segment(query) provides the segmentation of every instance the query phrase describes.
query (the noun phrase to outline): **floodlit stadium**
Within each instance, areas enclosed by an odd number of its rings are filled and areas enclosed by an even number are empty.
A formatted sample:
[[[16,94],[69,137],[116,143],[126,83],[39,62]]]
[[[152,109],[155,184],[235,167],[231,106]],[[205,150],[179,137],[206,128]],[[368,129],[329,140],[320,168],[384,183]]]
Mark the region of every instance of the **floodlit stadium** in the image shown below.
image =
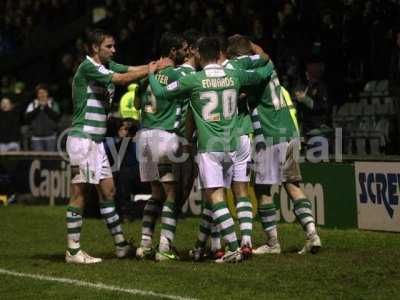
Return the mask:
[[[112,299],[301,299],[396,299],[400,281],[398,256],[400,224],[399,198],[400,194],[400,2],[396,0],[342,1],[288,0],[128,1],[17,0],[0,2],[0,77],[0,217],[2,221],[0,240],[0,299]]]

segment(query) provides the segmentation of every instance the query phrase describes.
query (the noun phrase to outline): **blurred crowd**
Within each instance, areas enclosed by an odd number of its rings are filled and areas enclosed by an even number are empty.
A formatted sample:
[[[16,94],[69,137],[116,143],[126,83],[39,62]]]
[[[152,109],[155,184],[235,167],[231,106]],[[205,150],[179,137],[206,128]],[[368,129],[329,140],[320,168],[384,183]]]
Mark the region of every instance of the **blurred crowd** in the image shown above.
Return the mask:
[[[53,51],[43,52],[36,63],[47,64],[40,71],[40,81],[45,83],[48,104],[43,106],[38,93],[38,83],[35,73],[29,72],[29,65],[1,75],[0,97],[1,101],[1,142],[20,140],[21,131],[13,133],[7,118],[26,126],[22,133],[29,136],[29,143],[21,144],[22,148],[35,149],[35,138],[44,136],[49,145],[63,122],[68,123],[68,116],[72,113],[71,88],[72,76],[85,55],[84,43],[86,30],[90,28],[94,19],[99,22],[95,25],[106,28],[113,33],[117,41],[116,61],[130,65],[144,64],[158,56],[158,44],[161,34],[166,31],[182,32],[191,27],[207,34],[230,35],[236,33],[247,35],[269,53],[278,69],[281,81],[288,89],[297,105],[305,131],[322,124],[331,126],[332,106],[339,106],[348,101],[350,95],[358,94],[367,81],[388,79],[390,90],[396,97],[400,97],[400,0],[343,0],[333,1],[311,0],[210,0],[206,1],[140,0],[125,1],[121,0],[7,0],[0,3],[0,11],[4,12],[0,17],[0,57],[30,46],[37,36],[75,22],[84,15],[91,15],[81,32]],[[48,124],[46,132],[41,132],[31,121],[39,119],[38,124]],[[125,91],[116,89],[115,108],[117,111],[119,99]],[[20,118],[9,117],[11,112]]]

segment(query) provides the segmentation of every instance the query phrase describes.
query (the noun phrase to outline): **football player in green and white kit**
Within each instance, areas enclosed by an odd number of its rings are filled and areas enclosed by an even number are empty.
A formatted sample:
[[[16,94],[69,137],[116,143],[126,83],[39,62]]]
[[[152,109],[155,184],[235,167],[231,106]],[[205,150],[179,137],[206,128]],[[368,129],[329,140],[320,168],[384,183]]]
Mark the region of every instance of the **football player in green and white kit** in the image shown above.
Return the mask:
[[[256,154],[254,158],[255,166],[255,190],[259,205],[258,210],[264,230],[267,236],[266,244],[254,250],[253,254],[262,254],[266,253],[277,254],[282,251],[277,237],[276,208],[271,195],[271,185],[276,184],[283,185],[293,202],[294,206],[294,213],[306,232],[307,238],[305,245],[299,253],[304,254],[308,252],[316,253],[322,245],[316,230],[311,204],[298,184],[302,180],[298,161],[300,146],[299,134],[295,112],[292,108],[290,97],[285,97],[285,90],[280,84],[275,68],[268,84],[262,83],[248,93],[248,101],[251,108],[251,116],[254,130]],[[240,45],[247,39],[242,36],[235,36],[230,41],[231,54],[241,55]]]
[[[194,149],[189,141],[193,140],[192,139],[194,128],[192,114],[189,103],[190,99],[188,98],[180,100],[180,112],[177,116],[176,124],[179,124],[176,131],[180,141],[180,152],[186,159],[182,162],[175,164],[175,173],[177,181],[177,202],[181,207],[190,195],[196,175],[196,166],[193,158],[194,154]],[[198,63],[194,56],[198,53],[196,42],[200,37],[200,33],[193,29],[184,31],[183,36],[187,44],[187,55],[184,63],[175,69],[181,74],[182,77],[195,73],[198,66]]]
[[[248,184],[250,180],[251,146],[249,134],[253,132],[252,125],[247,105],[247,101],[240,100],[238,103],[238,121],[235,135],[239,136],[239,144],[233,168],[232,189],[235,201],[237,214],[241,235],[241,250],[244,258],[250,257],[252,251],[252,228],[253,218],[252,205],[248,193]],[[247,41],[248,51],[239,56],[227,58],[227,52],[228,42],[226,38],[219,37],[221,52],[219,63],[225,68],[230,69],[248,70],[266,65],[269,61],[269,57],[259,46]],[[215,255],[219,255],[221,246],[218,229],[208,221],[212,220],[212,213],[209,204],[205,204],[202,215],[196,247],[191,253],[195,260],[201,259],[208,237],[211,233],[211,252]]]
[[[207,37],[201,39],[198,44],[200,63],[203,67],[202,71],[184,77],[164,87],[159,83],[154,75],[149,76],[150,85],[155,95],[169,99],[175,99],[182,96],[190,97],[190,103],[198,135],[198,157],[199,175],[207,200],[212,204],[213,220],[217,225],[229,249],[221,259],[215,261],[219,263],[241,261],[242,257],[234,227],[234,223],[224,199],[224,187],[230,186],[231,182],[234,161],[238,144],[238,138],[233,134],[237,123],[237,102],[239,91],[242,86],[255,85],[267,79],[272,70],[271,66],[265,66],[254,71],[230,70],[222,68],[218,63],[220,51],[218,38]],[[150,74],[156,68],[150,66]]]
[[[152,197],[146,204],[143,214],[142,233],[140,245],[136,252],[137,257],[142,258],[153,256],[152,239],[156,222],[161,208],[161,228],[159,248],[155,256],[157,261],[178,259],[172,247],[175,236],[177,219],[176,190],[176,181],[173,166],[177,159],[177,153],[179,144],[176,132],[178,126],[177,117],[180,113],[180,100],[169,101],[161,96],[154,96],[147,79],[140,82],[139,95],[135,105],[141,109],[141,129],[138,134],[138,146],[141,181],[150,182],[152,190]],[[161,57],[170,59],[174,65],[183,63],[186,55],[187,44],[182,37],[172,33],[164,33],[160,41]],[[180,71],[171,66],[169,66],[157,72],[156,77],[159,83],[165,86],[181,77]],[[162,188],[166,198],[164,203],[162,197]]]
[[[100,30],[94,30],[89,34],[88,43],[89,54],[78,68],[73,80],[72,86],[73,108],[74,108],[72,126],[68,134],[67,143],[67,150],[71,165],[71,196],[66,214],[68,247],[65,258],[67,263],[87,264],[101,262],[100,258],[92,257],[80,249],[80,236],[82,224],[82,213],[84,205],[84,189],[85,183],[94,184],[98,192],[100,201],[100,211],[114,239],[117,257],[121,258],[127,256],[130,248],[123,235],[119,217],[115,209],[114,199],[115,191],[111,169],[102,143],[106,132],[107,113],[114,93],[115,84],[125,84],[148,75],[149,65],[134,67],[117,64],[111,60],[115,52],[115,43],[112,36]]]

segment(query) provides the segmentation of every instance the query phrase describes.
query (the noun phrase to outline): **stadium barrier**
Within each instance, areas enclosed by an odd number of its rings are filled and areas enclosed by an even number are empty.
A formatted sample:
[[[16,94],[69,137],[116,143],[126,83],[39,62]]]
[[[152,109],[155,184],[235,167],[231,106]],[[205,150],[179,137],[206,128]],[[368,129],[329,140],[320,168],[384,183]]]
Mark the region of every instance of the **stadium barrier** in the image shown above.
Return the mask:
[[[400,185],[400,160],[397,156],[391,162],[345,161],[341,163],[302,163],[301,167],[303,178],[302,188],[312,202],[317,224],[331,228],[356,228],[373,230],[400,231],[400,211],[399,207]],[[70,166],[58,153],[24,152],[10,152],[0,154],[0,195],[17,193],[17,201],[32,204],[66,204],[70,194]],[[290,223],[295,221],[295,217],[292,211],[292,204],[284,188],[273,186],[272,191],[275,202],[279,208],[278,212],[280,221]],[[193,215],[199,215],[201,211],[201,193],[194,185],[188,200],[183,207],[183,213]],[[235,214],[232,192],[228,189],[227,196],[230,209]],[[252,186],[250,188],[251,199],[254,205],[253,209],[255,214],[257,208],[257,204]]]

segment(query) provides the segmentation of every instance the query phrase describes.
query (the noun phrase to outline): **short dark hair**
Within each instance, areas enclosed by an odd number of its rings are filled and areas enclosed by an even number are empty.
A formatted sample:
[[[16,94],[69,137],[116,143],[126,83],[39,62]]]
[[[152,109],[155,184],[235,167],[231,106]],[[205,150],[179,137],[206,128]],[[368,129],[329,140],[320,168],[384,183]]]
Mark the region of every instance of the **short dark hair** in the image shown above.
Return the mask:
[[[236,34],[228,38],[228,42],[227,53],[228,57],[234,57],[244,55],[249,55],[253,54],[251,47],[251,44],[249,39],[242,35]]]
[[[219,37],[218,35],[219,45],[220,43],[220,48],[221,52],[225,53],[227,52],[228,44],[228,40],[225,36],[221,35]]]
[[[207,62],[220,59],[219,58],[220,50],[220,45],[217,37],[204,37],[199,40],[198,44],[199,52],[201,59],[205,62]]]
[[[112,34],[102,29],[98,28],[95,29],[91,30],[90,30],[87,35],[87,47],[89,54],[92,54],[93,52],[93,45],[100,46],[103,41],[108,37],[113,37]]]
[[[160,40],[160,55],[164,57],[167,57],[172,49],[177,49],[181,48],[184,41],[182,37],[175,33],[169,32],[165,32],[162,36]]]
[[[184,30],[183,37],[186,41],[188,43],[188,47],[197,48],[197,42],[198,40],[201,36],[200,32],[195,29],[192,28],[185,31]]]
[[[46,90],[48,93],[49,89],[47,85],[43,83],[40,83],[36,85],[35,88],[35,92],[36,94],[39,90],[43,89],[41,90]]]

